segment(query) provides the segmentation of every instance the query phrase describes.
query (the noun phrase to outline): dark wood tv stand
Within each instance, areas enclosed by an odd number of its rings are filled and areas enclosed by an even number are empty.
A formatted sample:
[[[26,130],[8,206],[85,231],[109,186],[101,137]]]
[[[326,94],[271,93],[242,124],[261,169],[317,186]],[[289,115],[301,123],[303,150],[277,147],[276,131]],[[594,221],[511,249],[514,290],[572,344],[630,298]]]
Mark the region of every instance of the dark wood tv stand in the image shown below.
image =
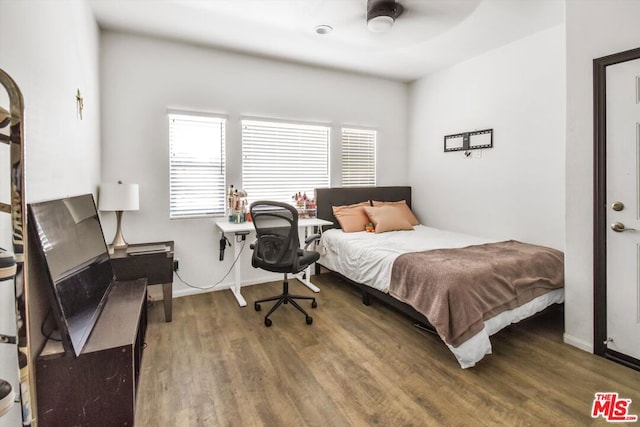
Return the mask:
[[[72,351],[65,352],[61,342],[49,340],[36,361],[36,381],[38,420],[39,426],[103,425],[122,426],[134,426],[134,419],[137,387],[147,322],[146,301],[146,278],[132,281],[116,282],[110,292],[102,313],[80,355],[76,358]]]

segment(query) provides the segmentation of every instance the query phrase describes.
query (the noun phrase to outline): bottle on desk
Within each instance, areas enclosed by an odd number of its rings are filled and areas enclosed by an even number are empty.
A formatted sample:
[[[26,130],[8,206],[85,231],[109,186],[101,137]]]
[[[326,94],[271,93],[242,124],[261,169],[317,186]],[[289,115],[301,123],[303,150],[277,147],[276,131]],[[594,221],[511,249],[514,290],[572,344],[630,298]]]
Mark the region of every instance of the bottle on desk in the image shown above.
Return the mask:
[[[227,215],[229,222],[234,222],[233,220],[234,198],[234,188],[233,184],[231,184],[228,191],[227,196],[227,204],[226,208],[227,212]]]

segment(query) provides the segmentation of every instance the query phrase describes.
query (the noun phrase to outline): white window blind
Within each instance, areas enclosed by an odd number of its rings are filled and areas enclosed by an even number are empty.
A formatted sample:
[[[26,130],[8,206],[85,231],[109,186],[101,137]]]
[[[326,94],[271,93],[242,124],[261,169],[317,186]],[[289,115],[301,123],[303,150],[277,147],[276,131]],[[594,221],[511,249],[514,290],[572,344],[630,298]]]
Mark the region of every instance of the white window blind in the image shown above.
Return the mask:
[[[329,187],[329,152],[330,128],[325,126],[266,121],[242,120],[242,172],[243,186],[250,202],[261,200],[272,200],[291,203],[293,194],[304,191],[309,197],[313,197],[314,188]]]
[[[350,128],[342,128],[342,186],[376,186],[376,143],[377,131],[364,129]]]
[[[169,113],[170,171],[170,218],[175,219],[219,215],[224,215],[226,203],[225,162],[225,119],[206,115]]]

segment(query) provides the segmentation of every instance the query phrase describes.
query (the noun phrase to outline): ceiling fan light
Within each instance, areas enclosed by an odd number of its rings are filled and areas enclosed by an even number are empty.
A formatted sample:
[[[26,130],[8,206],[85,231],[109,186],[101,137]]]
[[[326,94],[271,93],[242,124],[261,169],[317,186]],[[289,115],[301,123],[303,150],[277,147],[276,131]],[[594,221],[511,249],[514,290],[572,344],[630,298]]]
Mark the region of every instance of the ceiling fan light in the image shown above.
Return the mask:
[[[369,30],[373,32],[385,32],[389,31],[392,27],[395,21],[393,17],[385,15],[380,15],[371,18],[367,21],[367,25]]]

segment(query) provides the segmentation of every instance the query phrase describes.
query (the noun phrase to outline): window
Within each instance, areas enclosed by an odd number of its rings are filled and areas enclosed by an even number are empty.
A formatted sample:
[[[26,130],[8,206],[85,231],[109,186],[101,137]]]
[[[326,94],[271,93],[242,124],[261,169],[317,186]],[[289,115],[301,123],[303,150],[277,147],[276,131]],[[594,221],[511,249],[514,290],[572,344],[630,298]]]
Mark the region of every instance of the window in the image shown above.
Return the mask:
[[[305,192],[309,197],[313,197],[314,188],[329,187],[329,150],[330,128],[325,126],[266,121],[242,120],[242,172],[243,186],[250,201],[263,200],[272,200],[290,203],[293,195],[298,192]]]
[[[219,215],[224,215],[226,203],[225,178],[225,119],[203,114],[177,113],[169,112],[170,175],[170,218],[175,219]]]
[[[352,128],[342,128],[342,186],[376,186],[376,144],[377,130],[371,130]]]

